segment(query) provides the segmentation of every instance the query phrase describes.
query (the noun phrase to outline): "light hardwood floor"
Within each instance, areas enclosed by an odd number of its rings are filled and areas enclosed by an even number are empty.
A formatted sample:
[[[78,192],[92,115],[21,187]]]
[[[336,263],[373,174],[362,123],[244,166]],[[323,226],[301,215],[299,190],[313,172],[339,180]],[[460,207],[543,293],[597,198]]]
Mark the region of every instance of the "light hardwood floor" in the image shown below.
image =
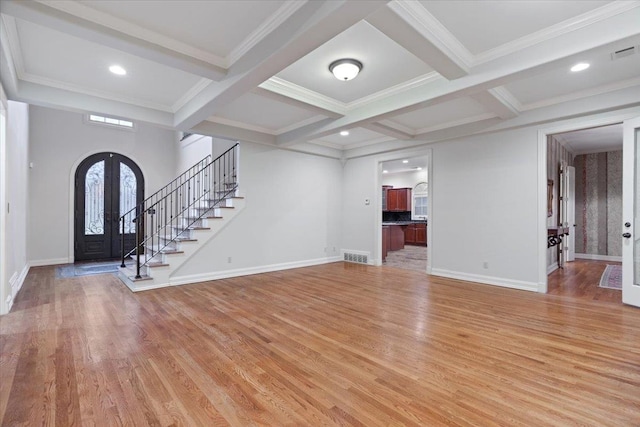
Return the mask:
[[[11,313],[1,318],[1,361],[0,417],[3,425],[104,425],[269,426],[396,425],[425,426],[638,426],[640,422],[640,309],[587,299],[537,294],[438,278],[407,270],[337,263],[326,265],[157,290],[133,294],[111,274],[56,280],[53,267],[32,268]]]

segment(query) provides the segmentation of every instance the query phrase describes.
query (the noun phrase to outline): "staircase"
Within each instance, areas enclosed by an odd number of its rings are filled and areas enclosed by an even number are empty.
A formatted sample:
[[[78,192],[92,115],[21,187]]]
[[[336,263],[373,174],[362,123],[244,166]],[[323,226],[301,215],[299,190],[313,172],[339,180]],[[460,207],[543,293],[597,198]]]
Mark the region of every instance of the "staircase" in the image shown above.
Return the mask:
[[[244,206],[244,199],[238,195],[237,174],[238,143],[236,145],[215,159],[208,156],[186,171],[164,187],[124,214],[120,219],[120,231],[125,237],[122,241],[122,260],[119,277],[133,292],[162,287],[171,286],[177,270],[218,233],[229,224]]]

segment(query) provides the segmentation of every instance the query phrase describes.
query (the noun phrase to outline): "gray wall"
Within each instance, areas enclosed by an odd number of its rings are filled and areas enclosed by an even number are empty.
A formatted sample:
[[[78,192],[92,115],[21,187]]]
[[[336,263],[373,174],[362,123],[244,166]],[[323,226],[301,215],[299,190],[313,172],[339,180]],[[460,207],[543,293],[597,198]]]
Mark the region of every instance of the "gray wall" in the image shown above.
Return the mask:
[[[175,177],[177,148],[175,132],[137,123],[135,132],[86,123],[82,114],[32,106],[30,121],[30,157],[33,167],[30,171],[29,200],[31,215],[29,222],[28,255],[33,265],[51,264],[72,262],[73,254],[72,246],[73,238],[72,228],[73,182],[75,170],[81,161],[91,154],[106,151],[111,151],[127,156],[137,163],[145,176],[146,196],[163,186]]]
[[[616,256],[621,256],[622,244],[621,230],[622,218],[622,151],[589,154],[576,156],[575,162],[576,172],[576,253],[581,254]]]

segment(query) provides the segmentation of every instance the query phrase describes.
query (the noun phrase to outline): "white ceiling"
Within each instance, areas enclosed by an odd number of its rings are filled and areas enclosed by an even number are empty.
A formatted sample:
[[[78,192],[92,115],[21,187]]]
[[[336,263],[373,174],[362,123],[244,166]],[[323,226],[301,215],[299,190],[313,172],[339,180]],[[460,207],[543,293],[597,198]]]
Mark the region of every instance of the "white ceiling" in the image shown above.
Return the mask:
[[[326,155],[346,157],[399,148],[421,141],[568,118],[605,110],[640,105],[640,52],[613,62],[609,53],[633,45],[640,51],[640,1],[324,1],[179,1],[153,0],[117,2],[93,1],[1,0],[1,81],[10,99],[85,112],[112,114],[165,127],[304,150],[314,144]],[[365,65],[360,75],[350,82],[337,81],[328,71],[330,62],[345,57],[358,59]],[[117,62],[129,71],[123,78],[108,73],[107,67]],[[568,68],[579,61],[591,62],[590,69],[572,74]],[[341,130],[350,130],[348,137],[339,136]]]
[[[571,152],[576,155],[603,152],[622,150],[623,140],[623,129],[622,124],[617,124],[613,125],[605,126],[552,135]]]

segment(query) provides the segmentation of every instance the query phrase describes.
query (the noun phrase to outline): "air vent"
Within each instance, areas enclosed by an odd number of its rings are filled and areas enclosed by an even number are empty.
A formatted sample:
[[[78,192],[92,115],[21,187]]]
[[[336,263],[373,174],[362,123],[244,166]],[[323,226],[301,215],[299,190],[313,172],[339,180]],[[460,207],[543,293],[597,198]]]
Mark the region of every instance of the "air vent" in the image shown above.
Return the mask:
[[[638,49],[638,47],[634,46],[633,46],[613,52],[611,55],[612,60],[616,60],[632,55],[636,53]]]
[[[368,264],[368,255],[364,254],[358,254],[354,253],[344,252],[344,261],[349,262],[363,264]]]

